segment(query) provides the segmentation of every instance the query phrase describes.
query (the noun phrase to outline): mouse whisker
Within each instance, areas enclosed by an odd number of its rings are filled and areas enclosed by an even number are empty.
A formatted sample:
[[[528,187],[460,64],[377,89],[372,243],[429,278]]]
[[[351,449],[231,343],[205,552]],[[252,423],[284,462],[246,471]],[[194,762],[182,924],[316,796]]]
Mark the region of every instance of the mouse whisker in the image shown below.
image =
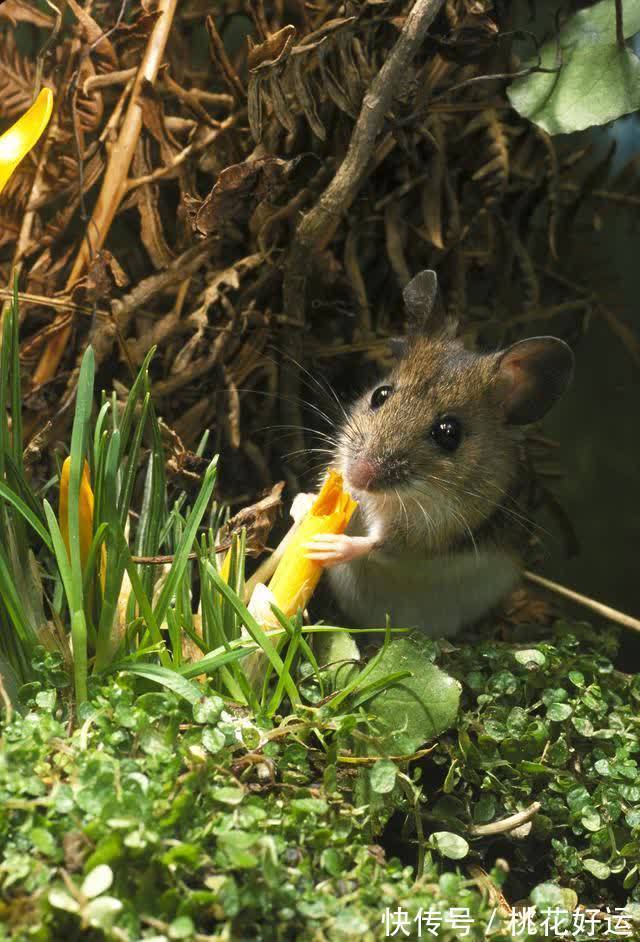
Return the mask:
[[[435,533],[435,529],[432,518],[430,516],[427,512],[425,508],[418,499],[414,496],[412,496],[411,499],[417,506],[422,513],[427,529],[430,541],[433,537],[431,536]]]
[[[397,497],[404,515],[406,524],[407,539],[409,536],[409,519],[405,504],[397,488],[393,488]]]
[[[280,355],[298,368],[301,374],[308,378],[307,388],[311,389],[311,383],[324,394],[331,401],[335,401],[344,417],[349,422],[349,417],[345,409],[343,404],[329,381],[323,378],[323,383],[315,376],[301,363],[287,351],[279,351]]]
[[[493,509],[498,510],[511,518],[513,522],[528,532],[533,531],[538,531],[555,540],[554,535],[540,525],[533,519],[506,506],[505,502],[493,499],[475,491],[471,491],[454,484],[453,489],[487,504]],[[441,489],[446,496],[453,497],[451,482],[430,473],[430,478],[442,485]],[[497,490],[515,504],[516,500],[492,482],[491,487]],[[426,491],[421,491],[426,494]]]

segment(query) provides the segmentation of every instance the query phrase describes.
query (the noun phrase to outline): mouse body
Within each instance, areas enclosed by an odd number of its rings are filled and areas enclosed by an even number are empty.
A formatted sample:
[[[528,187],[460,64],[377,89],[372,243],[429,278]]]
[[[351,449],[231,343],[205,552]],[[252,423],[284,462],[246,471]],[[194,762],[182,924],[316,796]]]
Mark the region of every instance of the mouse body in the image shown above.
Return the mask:
[[[359,398],[347,412],[338,437],[334,463],[359,506],[346,534],[318,536],[307,545],[307,555],[327,567],[332,588],[344,613],[366,628],[384,625],[388,614],[392,627],[418,628],[433,636],[449,636],[488,613],[518,581],[530,527],[517,500],[524,486],[522,470],[522,426],[540,419],[565,391],[573,373],[573,354],[565,342],[553,337],[532,337],[495,353],[478,353],[465,349],[450,322],[435,313],[438,283],[434,272],[424,270],[407,284],[403,296],[412,325],[410,335],[396,346],[397,362],[386,379]]]

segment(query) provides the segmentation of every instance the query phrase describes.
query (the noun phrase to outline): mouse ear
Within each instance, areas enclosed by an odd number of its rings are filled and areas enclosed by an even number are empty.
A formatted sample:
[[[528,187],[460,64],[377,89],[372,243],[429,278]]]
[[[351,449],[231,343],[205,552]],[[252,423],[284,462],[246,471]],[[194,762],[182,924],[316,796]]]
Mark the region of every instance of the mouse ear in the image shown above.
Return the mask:
[[[507,422],[514,424],[526,424],[537,421],[543,417],[561,396],[571,382],[574,366],[574,357],[570,348],[563,340],[550,336],[540,336],[517,342],[498,355],[498,369],[496,382],[499,388]]]
[[[438,280],[436,274],[433,270],[424,270],[411,279],[403,291],[403,300],[409,316],[410,328],[411,332],[416,333],[428,332],[430,334],[444,333],[451,338],[455,338],[457,331],[457,322],[453,319],[447,317],[444,305],[438,290]]]
[[[436,273],[432,270],[423,270],[410,280],[403,290],[403,300],[409,314],[415,322],[419,323],[427,319],[433,310],[438,290],[438,283]]]

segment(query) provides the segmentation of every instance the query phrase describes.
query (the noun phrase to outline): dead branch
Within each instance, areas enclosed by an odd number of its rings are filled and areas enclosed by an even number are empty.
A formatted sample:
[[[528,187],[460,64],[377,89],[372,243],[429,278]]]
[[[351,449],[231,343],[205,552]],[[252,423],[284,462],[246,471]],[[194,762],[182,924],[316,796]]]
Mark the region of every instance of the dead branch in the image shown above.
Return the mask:
[[[177,0],[159,0],[157,21],[151,33],[144,57],[139,68],[129,104],[116,145],[111,152],[103,180],[101,191],[83,241],[67,282],[67,290],[78,280],[85,270],[92,255],[102,247],[121,201],[126,191],[126,182],[142,127],[142,110],[140,102],[143,83],[154,83],[161,64],[176,8]],[[69,327],[54,335],[46,348],[33,376],[33,381],[36,386],[47,381],[54,375],[64,351],[69,335]]]

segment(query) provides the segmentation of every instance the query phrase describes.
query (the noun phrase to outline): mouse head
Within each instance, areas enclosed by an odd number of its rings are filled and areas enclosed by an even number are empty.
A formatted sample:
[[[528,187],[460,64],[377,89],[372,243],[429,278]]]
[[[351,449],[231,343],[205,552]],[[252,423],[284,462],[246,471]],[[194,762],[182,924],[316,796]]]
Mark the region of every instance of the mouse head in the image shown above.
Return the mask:
[[[348,488],[360,499],[366,513],[388,515],[389,523],[398,512],[434,532],[475,529],[501,504],[517,470],[517,446],[522,425],[540,420],[568,387],[573,371],[573,356],[569,347],[558,338],[544,336],[523,340],[493,355],[468,352],[455,337],[455,328],[437,310],[437,278],[432,271],[419,273],[404,289],[404,301],[412,324],[409,336],[396,347],[397,363],[385,380],[365,393],[354,405],[339,438],[338,458]]]

